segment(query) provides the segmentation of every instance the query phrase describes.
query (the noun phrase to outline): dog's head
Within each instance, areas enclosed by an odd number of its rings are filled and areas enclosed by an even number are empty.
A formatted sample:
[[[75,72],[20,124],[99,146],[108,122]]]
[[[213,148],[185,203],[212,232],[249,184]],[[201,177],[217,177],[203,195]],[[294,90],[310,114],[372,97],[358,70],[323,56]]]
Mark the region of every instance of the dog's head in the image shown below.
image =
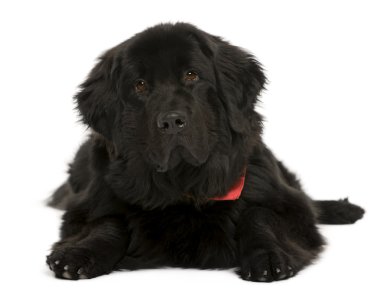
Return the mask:
[[[205,163],[213,153],[231,154],[231,147],[242,142],[240,146],[250,142],[260,133],[260,119],[253,109],[265,82],[265,78],[260,66],[253,56],[217,37],[208,34],[188,24],[179,23],[159,25],[148,29],[106,52],[81,86],[81,91],[76,95],[77,102],[83,121],[114,144],[118,153],[123,156],[140,154],[142,158],[159,172],[169,171],[182,162],[195,166],[199,166]]]

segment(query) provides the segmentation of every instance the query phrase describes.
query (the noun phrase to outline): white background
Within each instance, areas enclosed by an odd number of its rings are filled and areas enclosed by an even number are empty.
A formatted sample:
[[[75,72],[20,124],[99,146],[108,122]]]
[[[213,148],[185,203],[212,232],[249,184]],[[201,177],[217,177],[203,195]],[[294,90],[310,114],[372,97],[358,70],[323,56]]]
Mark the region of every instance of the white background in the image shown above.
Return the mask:
[[[0,5],[0,69],[1,191],[0,297],[38,296],[63,297],[171,297],[342,297],[354,296],[379,297],[379,289],[375,285],[380,274],[378,230],[379,226],[380,110],[379,80],[380,76],[380,10],[374,1],[195,1],[108,1],[2,1]],[[54,279],[44,263],[51,243],[57,240],[60,212],[43,206],[43,201],[65,178],[66,166],[86,134],[73,108],[72,96],[100,53],[149,26],[166,21],[187,21],[253,52],[265,67],[269,82],[259,110],[266,118],[264,139],[279,157],[301,176],[305,187],[313,198],[332,199],[349,196],[352,201],[365,207],[367,211],[365,219],[352,226],[326,226],[320,227],[329,244],[320,259],[293,279],[271,284],[261,284],[242,281],[230,271],[209,271],[166,269],[116,273],[91,280],[75,282]]]

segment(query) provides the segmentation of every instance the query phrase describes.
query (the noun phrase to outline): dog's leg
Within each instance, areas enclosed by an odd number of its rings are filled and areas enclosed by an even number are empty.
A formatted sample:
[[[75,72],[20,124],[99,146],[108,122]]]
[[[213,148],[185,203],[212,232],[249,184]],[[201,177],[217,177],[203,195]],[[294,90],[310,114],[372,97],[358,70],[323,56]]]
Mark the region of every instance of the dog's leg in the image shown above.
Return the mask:
[[[308,213],[307,207],[303,205],[303,199],[298,200],[294,199],[287,199],[286,203],[282,202],[278,202],[279,208],[274,209],[261,204],[256,206],[252,204],[243,212],[238,227],[239,254],[240,269],[239,273],[242,278],[246,280],[268,282],[285,279],[293,276],[306,265],[310,264],[320,251],[324,243],[323,239],[317,230],[314,217],[312,213]]]
[[[54,245],[51,253],[47,258],[47,263],[57,278],[73,279],[90,278],[109,273],[114,269],[118,261],[122,258],[126,248],[127,242],[125,227],[122,220],[111,217],[106,217],[82,226],[77,223],[71,228],[69,227],[70,223],[63,226],[62,233],[65,237]],[[71,233],[67,232],[71,229]]]

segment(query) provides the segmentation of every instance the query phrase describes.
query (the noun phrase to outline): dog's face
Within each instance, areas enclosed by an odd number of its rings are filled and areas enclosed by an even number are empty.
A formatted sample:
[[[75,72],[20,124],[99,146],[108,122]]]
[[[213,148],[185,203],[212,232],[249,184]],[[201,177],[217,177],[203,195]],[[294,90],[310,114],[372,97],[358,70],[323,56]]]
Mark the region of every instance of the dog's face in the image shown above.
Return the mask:
[[[253,109],[257,97],[265,82],[265,78],[258,63],[250,55],[218,38],[203,32],[190,25],[184,24],[171,25],[167,24],[148,29],[105,53],[90,74],[88,79],[81,85],[82,89],[77,96],[78,107],[86,123],[113,143],[118,153],[129,158],[141,157],[158,172],[167,172],[182,163],[195,167],[205,164],[213,154],[230,155],[232,147],[260,131],[260,123],[255,117]]]

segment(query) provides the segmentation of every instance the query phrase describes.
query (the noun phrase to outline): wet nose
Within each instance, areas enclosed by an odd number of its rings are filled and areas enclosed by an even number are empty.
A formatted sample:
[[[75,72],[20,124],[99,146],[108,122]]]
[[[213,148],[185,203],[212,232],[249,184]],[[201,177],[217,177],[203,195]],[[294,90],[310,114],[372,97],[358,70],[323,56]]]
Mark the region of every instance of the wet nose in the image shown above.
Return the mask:
[[[170,134],[176,134],[183,130],[187,124],[187,117],[185,112],[179,111],[168,111],[170,112],[160,113],[157,118],[157,126],[163,133]]]

